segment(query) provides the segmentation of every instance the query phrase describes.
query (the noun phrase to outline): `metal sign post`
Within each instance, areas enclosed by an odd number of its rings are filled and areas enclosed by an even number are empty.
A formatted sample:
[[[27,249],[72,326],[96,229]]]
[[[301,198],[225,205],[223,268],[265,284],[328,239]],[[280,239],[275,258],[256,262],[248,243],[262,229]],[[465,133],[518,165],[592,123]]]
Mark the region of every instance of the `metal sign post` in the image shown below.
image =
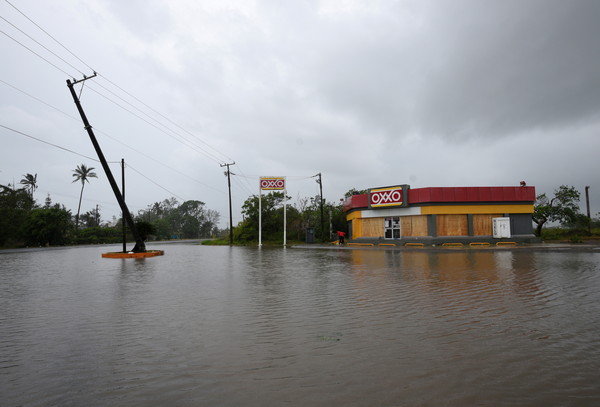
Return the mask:
[[[284,190],[284,222],[283,241],[283,245],[286,246],[286,186],[285,177],[260,177],[259,186],[259,246],[263,245],[262,244],[261,226],[261,217],[262,213],[261,208],[261,198],[262,190]]]

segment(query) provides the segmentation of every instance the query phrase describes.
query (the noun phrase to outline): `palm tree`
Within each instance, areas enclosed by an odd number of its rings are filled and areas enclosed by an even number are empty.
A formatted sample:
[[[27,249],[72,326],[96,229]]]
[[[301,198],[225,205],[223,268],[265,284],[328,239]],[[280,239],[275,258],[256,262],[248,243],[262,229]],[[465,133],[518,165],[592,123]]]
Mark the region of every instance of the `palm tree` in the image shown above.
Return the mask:
[[[28,173],[22,176],[24,177],[20,182],[20,184],[25,185],[25,189],[28,190],[29,194],[33,200],[33,196],[34,192],[37,188],[37,173],[34,175]]]
[[[81,204],[82,198],[85,182],[89,182],[89,178],[97,178],[97,174],[93,171],[95,167],[88,167],[84,164],[82,164],[77,166],[77,167],[73,172],[72,176],[76,178],[72,181],[74,182],[81,181],[82,186],[81,187],[78,209],[76,217],[76,229],[78,229],[78,224]]]

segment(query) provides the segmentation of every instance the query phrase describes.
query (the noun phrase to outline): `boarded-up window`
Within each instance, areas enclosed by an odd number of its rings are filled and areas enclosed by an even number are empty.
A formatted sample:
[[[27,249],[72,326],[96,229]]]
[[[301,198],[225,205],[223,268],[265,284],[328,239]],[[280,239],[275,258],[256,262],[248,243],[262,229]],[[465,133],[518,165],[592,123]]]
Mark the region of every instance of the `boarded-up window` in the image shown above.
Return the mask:
[[[382,237],[384,232],[384,227],[383,218],[366,218],[362,220],[362,237]]]
[[[406,237],[415,236],[428,236],[427,227],[427,215],[417,215],[415,216],[407,216],[401,218],[401,226],[402,236],[408,236]]]
[[[437,215],[437,219],[436,223],[438,236],[468,236],[468,220],[467,215],[452,214],[450,215]]]
[[[493,233],[493,223],[492,219],[498,217],[504,216],[500,214],[477,214],[473,216],[473,231],[475,236],[491,236]]]

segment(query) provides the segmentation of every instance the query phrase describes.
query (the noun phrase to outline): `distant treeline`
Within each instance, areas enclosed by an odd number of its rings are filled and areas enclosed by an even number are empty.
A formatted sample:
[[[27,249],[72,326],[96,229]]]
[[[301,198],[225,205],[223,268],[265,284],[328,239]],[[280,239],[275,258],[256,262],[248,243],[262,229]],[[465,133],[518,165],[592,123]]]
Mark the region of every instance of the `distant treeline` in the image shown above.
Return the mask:
[[[19,188],[9,185],[0,185],[0,247],[47,246],[74,244],[119,243],[123,238],[122,219],[115,219],[111,222],[105,222],[101,219],[100,212],[97,208],[77,216],[60,204],[53,204],[48,195],[43,205],[39,205],[33,197],[34,188],[29,187]],[[141,210],[134,218],[141,232],[145,237],[154,239],[193,238],[211,237],[219,233],[217,226],[219,218],[218,212],[206,208],[203,202],[195,200],[186,201],[180,204],[174,197],[149,205],[146,210]],[[133,240],[128,234],[127,239]]]

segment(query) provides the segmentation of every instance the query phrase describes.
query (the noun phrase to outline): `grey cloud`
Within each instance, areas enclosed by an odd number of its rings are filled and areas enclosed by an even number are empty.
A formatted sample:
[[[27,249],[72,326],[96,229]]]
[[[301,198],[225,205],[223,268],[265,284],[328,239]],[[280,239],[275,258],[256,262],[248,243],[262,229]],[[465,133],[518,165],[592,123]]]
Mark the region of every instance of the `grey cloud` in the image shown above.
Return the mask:
[[[600,3],[592,1],[529,1],[481,2],[466,1],[447,3],[456,6],[451,10],[438,10],[432,22],[436,43],[434,49],[445,57],[434,70],[430,70],[431,81],[420,94],[418,121],[422,131],[451,136],[497,136],[539,127],[550,128],[584,120],[597,112],[600,105],[600,46],[597,40],[600,36]]]

